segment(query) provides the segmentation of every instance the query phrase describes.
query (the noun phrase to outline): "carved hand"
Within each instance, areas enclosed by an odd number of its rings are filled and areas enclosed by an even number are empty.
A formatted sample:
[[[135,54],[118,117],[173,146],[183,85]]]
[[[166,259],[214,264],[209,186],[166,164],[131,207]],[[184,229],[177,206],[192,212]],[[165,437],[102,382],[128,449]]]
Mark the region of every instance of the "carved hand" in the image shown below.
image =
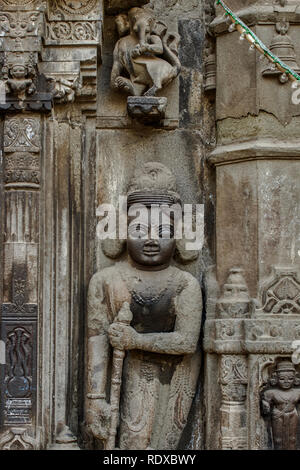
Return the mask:
[[[137,340],[138,334],[132,327],[116,322],[111,325],[108,331],[108,333],[111,345],[115,348],[123,350],[124,349],[126,350],[135,349],[137,344]]]
[[[268,415],[270,412],[270,405],[266,400],[262,400],[261,404],[262,406],[262,414],[264,415]]]
[[[93,436],[94,438],[98,439],[103,440],[107,439],[110,424],[111,412],[111,408],[105,399],[88,399],[88,402],[86,410],[86,422],[88,430]]]
[[[131,51],[131,55],[133,59],[134,58],[140,55],[141,55],[147,51],[147,49],[146,45],[143,45],[139,44]]]

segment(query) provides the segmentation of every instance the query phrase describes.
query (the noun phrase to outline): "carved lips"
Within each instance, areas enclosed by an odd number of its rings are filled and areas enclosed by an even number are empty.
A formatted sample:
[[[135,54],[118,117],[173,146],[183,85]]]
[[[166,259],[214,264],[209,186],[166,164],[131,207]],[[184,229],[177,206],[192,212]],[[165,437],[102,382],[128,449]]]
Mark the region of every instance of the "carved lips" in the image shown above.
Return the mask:
[[[150,242],[146,242],[143,249],[143,253],[147,256],[152,256],[156,255],[160,253],[160,247],[158,243],[154,241],[148,241]]]

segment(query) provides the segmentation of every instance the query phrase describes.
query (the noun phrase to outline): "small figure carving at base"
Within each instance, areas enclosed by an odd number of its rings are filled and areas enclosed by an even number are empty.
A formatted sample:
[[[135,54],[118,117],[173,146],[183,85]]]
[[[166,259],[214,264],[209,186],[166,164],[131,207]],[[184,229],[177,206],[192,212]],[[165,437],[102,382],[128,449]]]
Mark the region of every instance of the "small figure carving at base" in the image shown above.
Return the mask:
[[[276,450],[296,450],[297,433],[299,424],[299,418],[297,406],[300,401],[300,388],[296,388],[295,385],[299,385],[299,380],[296,374],[295,366],[289,360],[285,360],[278,363],[276,370],[270,381],[271,388],[263,392],[261,402],[261,411],[264,416],[270,416],[271,420],[272,433],[273,437],[273,445]]]

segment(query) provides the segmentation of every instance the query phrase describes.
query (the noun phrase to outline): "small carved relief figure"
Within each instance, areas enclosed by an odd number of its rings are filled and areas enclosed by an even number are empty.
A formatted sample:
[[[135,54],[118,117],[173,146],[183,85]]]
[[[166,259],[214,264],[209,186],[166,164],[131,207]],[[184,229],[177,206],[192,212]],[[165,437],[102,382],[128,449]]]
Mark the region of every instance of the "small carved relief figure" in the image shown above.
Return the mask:
[[[296,374],[295,366],[289,360],[285,360],[278,363],[275,372],[270,381],[271,388],[263,392],[261,403],[262,415],[271,417],[271,423],[274,448],[278,450],[296,450],[297,433],[299,424],[299,418],[297,406],[300,401],[300,388],[294,387],[299,385],[299,380]]]
[[[6,84],[6,88],[7,92],[12,94],[22,101],[24,101],[27,95],[33,95],[36,91],[36,87],[34,83],[34,79],[36,75],[32,59],[31,56],[27,61],[25,55],[24,57],[18,54],[14,55],[11,55],[8,60],[6,60],[2,69],[2,73]]]
[[[124,90],[127,94],[137,96],[155,96],[156,92],[166,86],[179,74],[181,66],[178,56],[178,50],[179,38],[178,34],[167,32],[167,26],[162,22],[155,19],[151,12],[141,8],[131,8],[128,13],[128,18],[125,14],[120,15],[116,18],[116,22],[120,38],[115,47],[113,65],[111,76],[111,88]]]
[[[86,404],[86,419],[87,429],[96,440],[104,441],[105,448],[136,449],[176,449],[186,423],[196,388],[200,364],[200,358],[197,346],[200,331],[202,307],[201,289],[196,279],[190,274],[171,265],[171,261],[176,247],[176,241],[173,235],[173,221],[167,226],[161,225],[154,227],[160,236],[152,239],[147,227],[137,224],[128,213],[128,237],[127,241],[128,259],[96,273],[90,281],[88,300],[88,382]],[[181,202],[175,190],[175,180],[170,170],[158,163],[148,163],[135,177],[128,194],[128,211],[135,204],[144,204],[147,214],[153,204],[170,205]],[[119,440],[115,444],[116,434]]]

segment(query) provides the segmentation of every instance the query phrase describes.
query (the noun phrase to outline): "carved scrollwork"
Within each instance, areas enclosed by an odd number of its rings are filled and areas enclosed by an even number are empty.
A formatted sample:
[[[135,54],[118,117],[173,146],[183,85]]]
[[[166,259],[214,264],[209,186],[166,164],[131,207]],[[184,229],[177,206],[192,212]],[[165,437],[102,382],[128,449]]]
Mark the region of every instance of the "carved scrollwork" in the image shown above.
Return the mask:
[[[32,118],[14,118],[16,117],[6,119],[5,123],[4,144],[5,152],[24,151],[28,151],[38,152],[40,149],[40,124],[38,119]]]
[[[39,155],[33,153],[21,152],[14,153],[5,155],[5,170],[15,170],[26,169],[39,170],[40,166],[40,159]]]
[[[23,1],[17,0],[0,0],[0,5],[3,9],[6,7],[14,8],[23,7],[21,8],[28,7],[32,7],[36,2],[36,0],[21,0]]]
[[[269,314],[300,314],[300,284],[299,275],[296,269],[292,268],[275,268],[274,273],[268,281],[262,286],[261,293],[261,299],[262,307],[259,311]]]
[[[29,183],[32,187],[37,188],[40,182],[40,168],[39,155],[37,154],[22,152],[18,152],[11,154],[6,154],[4,161],[4,167],[5,171],[4,176],[5,186],[13,187],[16,182],[16,187],[20,187],[19,183]]]
[[[0,450],[32,450],[36,449],[36,440],[31,437],[27,434],[27,428],[12,428],[7,431],[1,436],[0,441]]]
[[[84,15],[88,13],[95,8],[97,4],[97,0],[53,0],[53,7],[52,5],[53,10],[59,12],[64,12],[73,15]]]
[[[246,360],[243,356],[233,355],[228,355],[222,356],[221,362],[220,375],[220,382],[225,385],[233,383],[237,383],[246,384],[248,383],[247,370],[247,364]]]
[[[67,41],[90,42],[96,41],[99,39],[97,27],[97,23],[95,21],[85,22],[84,21],[78,22],[64,21],[66,22],[51,22],[47,24],[47,34],[46,41],[57,41],[63,42]]]

